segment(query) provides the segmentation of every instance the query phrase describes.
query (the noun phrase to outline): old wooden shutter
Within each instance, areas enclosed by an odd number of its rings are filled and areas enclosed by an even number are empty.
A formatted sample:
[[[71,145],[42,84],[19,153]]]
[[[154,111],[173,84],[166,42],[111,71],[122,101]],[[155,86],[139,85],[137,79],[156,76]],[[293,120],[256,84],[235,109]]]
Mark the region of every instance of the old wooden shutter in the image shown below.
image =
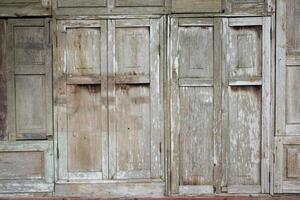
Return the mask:
[[[223,172],[227,186],[227,193],[269,193],[269,139],[271,132],[270,128],[272,123],[271,108],[271,98],[270,93],[271,89],[270,76],[271,72],[270,63],[270,18],[258,18],[231,18],[225,20],[224,29],[224,34],[226,34],[226,39],[224,42],[224,70],[225,70],[223,86],[224,92],[223,102],[224,106],[223,115],[223,127],[224,133],[222,133],[224,158],[223,165]]]
[[[108,170],[108,157],[107,106],[107,22],[98,20],[62,20],[58,21],[57,40],[57,62],[54,67],[55,73],[55,118],[57,134],[57,140],[58,150],[57,154],[58,160],[58,180],[87,179],[103,179],[107,178]]]
[[[276,145],[276,149],[275,169],[274,174],[275,178],[274,193],[300,193],[300,183],[299,179],[300,175],[300,164],[299,160],[300,150],[300,103],[299,102],[300,92],[299,88],[300,80],[300,1],[295,0],[284,0],[280,1],[277,1],[278,10],[277,21],[277,52],[276,75]]]
[[[41,19],[15,20],[9,20],[8,35],[8,43],[7,45],[9,54],[8,57],[8,113],[9,126],[8,130],[10,140],[46,139],[47,135],[52,135],[52,97],[51,93],[52,87],[51,52],[49,24],[49,20]]]
[[[109,56],[108,79],[109,127],[109,177],[112,179],[147,179],[152,178],[160,179],[163,175],[163,143],[162,102],[161,71],[160,46],[162,42],[162,19],[128,19],[124,20],[109,20]]]
[[[220,131],[219,129],[221,105],[221,53],[221,40],[221,20],[210,18],[171,18],[170,59],[171,91],[171,176],[172,183],[171,184],[172,193],[187,194],[213,193],[215,184],[219,179],[218,174],[220,146]]]
[[[0,86],[8,88],[1,88],[2,92],[7,92],[7,99],[8,105],[7,109],[8,119],[1,123],[1,126],[8,126],[8,137],[4,136],[5,142],[0,143],[0,193],[53,192],[54,185],[53,182],[53,158],[52,123],[52,85],[51,64],[52,60],[50,30],[50,26],[49,19],[29,18],[25,19],[9,19],[7,22],[7,29],[1,29],[1,46],[6,46],[5,51],[5,56],[0,65],[6,65],[7,73],[7,79],[0,79],[8,83]],[[1,112],[7,112],[5,103],[1,105]],[[1,100],[6,101],[6,95],[4,93]],[[3,34],[7,35],[5,43],[4,39]]]

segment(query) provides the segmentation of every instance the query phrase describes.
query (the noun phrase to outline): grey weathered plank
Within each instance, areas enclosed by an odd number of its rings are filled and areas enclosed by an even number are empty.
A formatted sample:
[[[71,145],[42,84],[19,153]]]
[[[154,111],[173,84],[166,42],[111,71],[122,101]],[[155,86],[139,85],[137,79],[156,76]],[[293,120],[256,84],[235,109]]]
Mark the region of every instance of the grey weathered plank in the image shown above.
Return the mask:
[[[6,140],[8,139],[7,128],[7,82],[7,75],[6,56],[6,50],[5,52],[6,46],[6,24],[5,20],[1,20],[0,23],[0,140]]]
[[[14,0],[2,0],[0,3],[0,16],[5,17],[12,17],[33,16],[50,16],[51,14],[51,9],[50,5],[51,5],[50,0],[30,0],[26,1]]]

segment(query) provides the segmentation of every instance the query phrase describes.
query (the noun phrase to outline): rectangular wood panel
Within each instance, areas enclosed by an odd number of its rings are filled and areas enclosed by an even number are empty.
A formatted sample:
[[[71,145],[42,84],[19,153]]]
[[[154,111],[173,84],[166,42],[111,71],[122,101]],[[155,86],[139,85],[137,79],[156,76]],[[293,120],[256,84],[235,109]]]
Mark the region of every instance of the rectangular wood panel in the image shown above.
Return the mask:
[[[0,16],[5,17],[11,17],[30,16],[49,16],[51,15],[50,0],[6,0],[1,0],[0,5]]]
[[[275,182],[274,187],[275,193],[299,193],[300,189],[299,188],[299,181],[300,173],[299,175],[300,167],[300,158],[299,137],[295,136],[278,136],[276,139],[276,162],[274,172],[275,178]]]
[[[52,192],[54,187],[53,158],[53,143],[46,141],[28,141],[24,142],[20,142],[0,143],[0,150],[0,193],[10,193],[39,192]]]
[[[225,3],[227,8],[226,11],[227,13],[235,15],[260,15],[264,13],[266,8],[266,1],[264,0],[226,0]]]
[[[229,139],[230,145],[229,149],[228,178],[229,176],[228,185],[260,185],[261,181],[261,142],[262,138],[261,133],[261,87],[243,86],[241,87],[231,87],[229,93]]]
[[[9,77],[8,86],[8,90],[9,132],[11,140],[15,140],[46,139],[47,135],[52,135],[52,76],[51,74],[52,70],[51,65],[52,61],[50,41],[50,25],[48,19],[36,19],[10,20],[8,29],[9,33],[8,40],[8,73]]]
[[[212,159],[214,156],[214,150],[212,147],[214,142],[213,131],[213,89],[210,87],[181,87],[179,93],[181,101],[180,104],[180,150],[181,148],[180,157],[181,173],[180,185],[213,185],[213,176],[214,160]]]
[[[106,7],[107,5],[107,0],[74,0],[57,0],[57,7],[60,8],[75,8],[80,7],[78,8],[95,7]]]
[[[67,109],[68,127],[68,166],[70,172],[85,172],[102,171],[102,147],[101,126],[105,126],[105,124],[101,124],[101,87],[98,85],[71,85],[67,87],[68,105]]]
[[[177,13],[185,13],[192,12],[190,13],[197,12],[222,12],[222,0],[172,0],[172,12]]]
[[[163,7],[165,4],[165,0],[115,0],[115,6],[118,7]]]

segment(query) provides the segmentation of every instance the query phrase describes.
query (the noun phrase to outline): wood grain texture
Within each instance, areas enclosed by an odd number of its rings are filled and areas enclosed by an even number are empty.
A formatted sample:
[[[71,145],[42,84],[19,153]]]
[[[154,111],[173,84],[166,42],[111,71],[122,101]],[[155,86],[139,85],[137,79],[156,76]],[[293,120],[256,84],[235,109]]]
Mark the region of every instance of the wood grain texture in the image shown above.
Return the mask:
[[[71,180],[100,180],[107,177],[108,169],[108,165],[107,112],[107,79],[105,76],[107,73],[107,21],[95,20],[60,20],[57,25],[58,42],[55,70],[54,94],[55,100],[55,117],[58,121],[56,124],[57,128],[58,162],[58,180],[62,181]]]
[[[53,128],[52,125],[52,97],[51,93],[52,89],[52,70],[51,65],[52,61],[50,39],[50,24],[49,19],[10,19],[8,22],[8,54],[7,59],[9,68],[8,73],[8,102],[9,119],[8,124],[9,128],[10,140],[15,140],[46,139],[47,136],[52,135]]]
[[[7,126],[7,75],[6,56],[6,50],[5,52],[6,46],[6,24],[4,20],[1,20],[0,23],[0,140],[6,140],[8,139]]]

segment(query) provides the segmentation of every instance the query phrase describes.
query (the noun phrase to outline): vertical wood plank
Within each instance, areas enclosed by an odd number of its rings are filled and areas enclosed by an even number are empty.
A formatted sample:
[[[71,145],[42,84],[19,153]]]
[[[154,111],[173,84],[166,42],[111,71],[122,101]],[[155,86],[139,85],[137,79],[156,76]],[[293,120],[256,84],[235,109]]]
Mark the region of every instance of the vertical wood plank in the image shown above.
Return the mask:
[[[6,58],[6,50],[5,52],[6,46],[6,21],[4,20],[0,20],[0,140],[6,140],[8,139],[7,130],[7,119],[8,115],[7,110],[7,77]]]

